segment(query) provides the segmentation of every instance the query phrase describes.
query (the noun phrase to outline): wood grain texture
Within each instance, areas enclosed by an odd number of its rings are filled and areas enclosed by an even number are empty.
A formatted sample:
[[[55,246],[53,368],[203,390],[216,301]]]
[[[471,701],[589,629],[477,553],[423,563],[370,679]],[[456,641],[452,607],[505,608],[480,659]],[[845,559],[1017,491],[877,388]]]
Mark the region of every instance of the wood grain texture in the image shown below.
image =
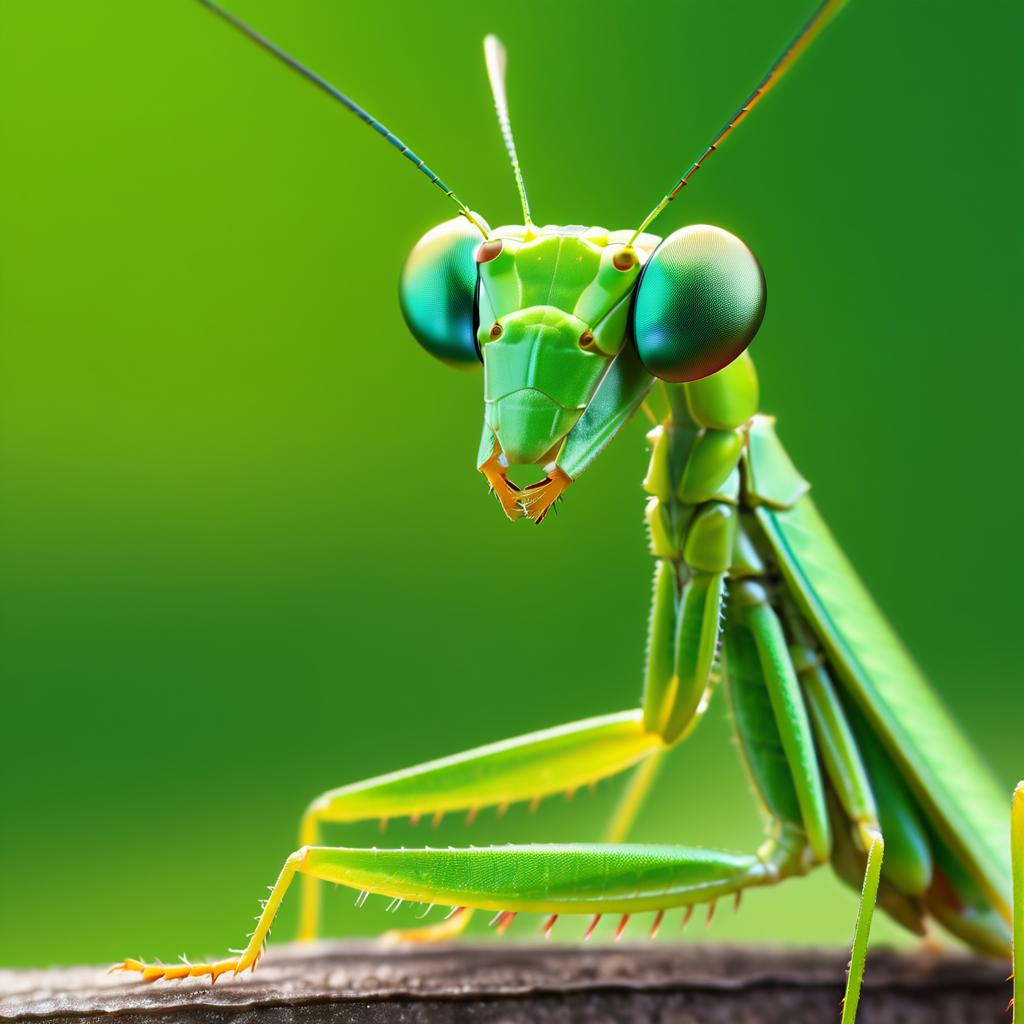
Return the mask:
[[[202,980],[147,985],[91,967],[0,972],[0,1020],[74,1022],[118,1019],[116,1024],[169,1024],[188,1021],[215,1024],[338,1024],[345,1022],[654,1021],[684,1024],[820,1024],[837,1021],[846,954],[838,951],[790,951],[707,945],[646,945],[599,948],[521,946],[508,943],[391,952],[373,944],[321,943],[310,947],[284,946],[273,948],[255,975],[222,979],[215,987]],[[1009,998],[1005,964],[952,954],[901,954],[880,950],[870,958],[859,1024],[979,1024],[1008,1021],[1003,1011]]]

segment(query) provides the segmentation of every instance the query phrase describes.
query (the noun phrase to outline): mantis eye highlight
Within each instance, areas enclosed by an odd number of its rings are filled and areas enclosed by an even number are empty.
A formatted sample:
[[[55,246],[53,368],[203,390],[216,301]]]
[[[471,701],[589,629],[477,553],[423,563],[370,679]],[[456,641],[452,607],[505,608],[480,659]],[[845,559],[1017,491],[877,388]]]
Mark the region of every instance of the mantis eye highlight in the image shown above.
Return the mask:
[[[478,274],[475,254],[480,243],[480,233],[465,217],[459,216],[428,231],[415,245],[402,270],[399,293],[401,309],[409,329],[423,348],[446,364],[459,368],[471,368],[482,364],[476,337]]]
[[[692,225],[672,233],[659,245],[647,263],[638,284],[633,314],[634,335],[640,360],[651,374],[670,382],[693,381],[718,372],[738,357],[749,345],[760,326],[765,310],[766,290],[763,272],[754,254],[739,238],[720,228],[706,225]]]

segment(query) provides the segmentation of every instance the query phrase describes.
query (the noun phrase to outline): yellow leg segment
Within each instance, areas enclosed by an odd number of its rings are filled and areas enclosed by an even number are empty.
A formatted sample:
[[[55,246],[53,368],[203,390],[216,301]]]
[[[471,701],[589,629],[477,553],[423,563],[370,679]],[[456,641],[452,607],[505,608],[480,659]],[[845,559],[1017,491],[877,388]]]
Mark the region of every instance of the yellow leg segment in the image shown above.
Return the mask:
[[[306,878],[302,882],[297,940],[301,942],[310,942],[315,940],[318,934],[320,919],[320,890],[314,879]],[[319,845],[319,827],[320,817],[315,809],[318,801],[314,803],[304,814],[301,822],[299,840],[301,847]]]
[[[121,971],[138,972],[146,982],[161,980],[174,980],[190,977],[209,977],[214,984],[220,976],[227,973],[238,974],[248,969],[254,970],[261,956],[270,933],[271,924],[296,872],[303,870],[309,854],[308,848],[302,848],[288,857],[265,903],[256,926],[244,950],[238,951],[234,957],[214,962],[193,964],[186,961],[176,965],[149,964],[133,959],[127,959],[110,968],[110,972]]]
[[[412,928],[390,930],[381,937],[381,941],[386,944],[428,944],[454,940],[463,932],[472,918],[474,911],[469,908],[458,908],[452,913],[436,923]]]
[[[1017,785],[1013,795],[1011,817],[1011,865],[1013,888],[1012,900],[1013,908],[1012,933],[1013,998],[1013,1020],[1016,1021],[1016,1010],[1020,1000],[1024,998],[1021,988],[1024,983],[1024,909],[1024,781]]]
[[[664,749],[653,754],[640,763],[635,769],[610,820],[603,841],[610,843],[624,843],[661,769],[668,751]]]

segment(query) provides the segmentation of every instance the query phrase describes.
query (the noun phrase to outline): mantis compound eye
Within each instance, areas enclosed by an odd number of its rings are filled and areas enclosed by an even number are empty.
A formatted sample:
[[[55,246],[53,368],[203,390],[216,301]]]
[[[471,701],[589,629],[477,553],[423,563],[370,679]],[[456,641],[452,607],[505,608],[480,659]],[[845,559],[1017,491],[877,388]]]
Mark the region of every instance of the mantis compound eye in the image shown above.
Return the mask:
[[[766,290],[763,272],[755,256],[741,240],[721,228],[694,224],[672,233],[659,245],[647,263],[638,282],[633,314],[634,335],[640,360],[651,374],[670,382],[693,381],[710,375],[726,367],[747,348],[760,326],[765,312]]]
[[[473,368],[482,362],[476,338],[477,318],[478,269],[475,254],[481,240],[480,233],[465,217],[459,216],[428,231],[415,245],[402,270],[399,293],[401,309],[409,329],[423,348],[446,364],[458,368]]]

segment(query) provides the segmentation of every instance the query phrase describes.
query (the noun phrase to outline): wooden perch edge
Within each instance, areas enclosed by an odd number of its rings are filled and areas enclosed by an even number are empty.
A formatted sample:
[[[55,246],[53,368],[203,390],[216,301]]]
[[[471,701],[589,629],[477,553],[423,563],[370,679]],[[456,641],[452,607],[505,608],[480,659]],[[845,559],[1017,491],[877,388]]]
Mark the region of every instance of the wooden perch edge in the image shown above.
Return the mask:
[[[653,1020],[693,1024],[825,1024],[838,1021],[846,954],[836,951],[798,951],[700,944],[599,947],[523,946],[507,943],[390,950],[371,944],[334,943],[273,947],[255,975],[223,979],[214,987],[202,979],[147,985],[91,967],[0,971],[0,1020],[63,1022],[98,1020],[116,1013],[119,1024],[167,1024],[184,1021],[218,1024],[331,1024],[353,1021],[594,1021]],[[1010,993],[1004,964],[960,954],[875,950],[870,957],[860,1012],[865,1024],[971,1024],[1002,1021]]]

